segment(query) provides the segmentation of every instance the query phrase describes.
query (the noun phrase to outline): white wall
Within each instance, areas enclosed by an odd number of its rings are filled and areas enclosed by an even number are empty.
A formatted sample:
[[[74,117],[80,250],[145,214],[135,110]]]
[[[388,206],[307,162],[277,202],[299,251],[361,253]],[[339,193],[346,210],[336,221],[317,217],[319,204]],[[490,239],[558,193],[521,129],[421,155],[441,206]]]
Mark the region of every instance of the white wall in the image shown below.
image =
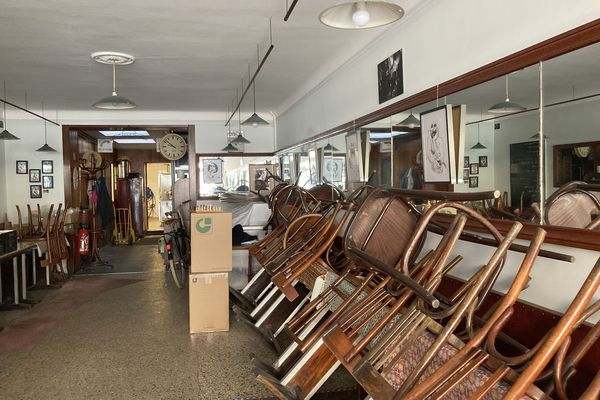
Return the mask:
[[[488,156],[488,167],[479,168],[479,174],[472,176],[479,176],[478,188],[469,188],[469,182],[467,181],[463,184],[456,185],[456,191],[463,192],[490,191],[498,188],[495,182],[495,173],[494,175],[496,156],[495,158],[493,120],[480,123],[479,131],[479,142],[488,148],[486,149],[470,149],[478,142],[478,124],[466,125],[464,156],[469,156],[469,163],[479,163],[479,156]],[[462,168],[457,172],[462,175]]]
[[[535,0],[529,1],[507,0],[499,2],[491,2],[476,0],[431,1],[390,29],[280,115],[277,119],[277,149],[283,148],[380,108],[388,103],[378,105],[377,86],[377,64],[399,49],[403,48],[405,94],[389,101],[394,102],[440,83],[597,18],[600,14],[600,3],[596,0],[580,0],[575,8],[572,3],[559,0]]]

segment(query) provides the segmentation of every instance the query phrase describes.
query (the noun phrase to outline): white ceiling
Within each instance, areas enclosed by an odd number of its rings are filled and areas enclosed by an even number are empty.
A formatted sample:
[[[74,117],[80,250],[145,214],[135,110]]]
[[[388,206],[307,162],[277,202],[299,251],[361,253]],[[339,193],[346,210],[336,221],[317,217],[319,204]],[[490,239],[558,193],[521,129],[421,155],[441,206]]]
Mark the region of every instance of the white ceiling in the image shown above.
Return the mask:
[[[131,66],[117,67],[117,91],[138,104],[140,110],[195,111],[225,111],[235,98],[236,88],[242,88],[241,80],[248,81],[248,63],[253,71],[256,67],[256,45],[260,42],[261,58],[268,46],[269,19],[272,15],[274,51],[257,79],[257,110],[276,112],[306,82],[323,78],[388,28],[353,31],[336,30],[322,25],[318,20],[318,13],[341,0],[300,0],[289,21],[283,22],[286,0],[172,0],[168,1],[142,0],[115,1],[107,0],[86,1],[76,0],[0,0],[0,80],[6,80],[9,100],[22,105],[27,91],[29,106],[36,109],[43,100],[49,110],[91,110],[91,103],[111,93],[111,67],[92,62],[90,54],[96,51],[115,51],[129,53],[137,58]],[[408,14],[423,0],[396,0]],[[251,96],[246,96],[242,110],[251,111]]]

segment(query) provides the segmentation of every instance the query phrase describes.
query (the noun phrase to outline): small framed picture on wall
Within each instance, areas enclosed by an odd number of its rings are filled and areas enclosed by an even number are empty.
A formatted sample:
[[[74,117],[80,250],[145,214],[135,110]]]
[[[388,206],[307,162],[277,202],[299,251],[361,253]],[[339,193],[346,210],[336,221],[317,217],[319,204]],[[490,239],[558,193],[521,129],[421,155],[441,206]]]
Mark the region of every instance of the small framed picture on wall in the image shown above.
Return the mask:
[[[28,161],[24,160],[17,160],[16,163],[16,174],[28,174]]]
[[[43,189],[53,189],[54,187],[54,185],[53,176],[43,176],[42,179],[42,185]]]
[[[463,168],[467,168],[467,170],[470,166],[470,161],[469,156],[464,156],[464,163]]]
[[[34,199],[35,198],[42,198],[42,186],[40,185],[30,185],[30,198]]]
[[[51,160],[42,160],[42,173],[45,174],[53,174],[53,161]]]
[[[463,180],[465,183],[469,181],[469,168],[465,168],[464,170],[463,168]]]
[[[479,172],[479,164],[475,163],[471,163],[470,166],[470,175],[477,175]]]
[[[29,169],[29,182],[32,183],[37,183],[41,182],[41,173],[40,169]]]
[[[478,177],[476,176],[473,176],[469,177],[469,187],[472,188],[477,188],[478,186]]]
[[[487,167],[488,165],[488,157],[486,156],[479,156],[479,167]]]

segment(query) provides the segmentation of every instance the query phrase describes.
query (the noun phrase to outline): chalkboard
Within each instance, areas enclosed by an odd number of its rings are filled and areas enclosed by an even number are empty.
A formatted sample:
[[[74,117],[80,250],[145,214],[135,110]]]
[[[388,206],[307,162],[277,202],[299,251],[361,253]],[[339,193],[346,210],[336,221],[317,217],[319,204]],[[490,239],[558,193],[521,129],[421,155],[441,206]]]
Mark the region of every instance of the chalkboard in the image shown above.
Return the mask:
[[[510,205],[514,208],[520,207],[521,201],[521,194],[523,194],[523,207],[528,207],[534,202],[539,202],[539,142],[535,141],[510,144],[510,180],[511,200]]]

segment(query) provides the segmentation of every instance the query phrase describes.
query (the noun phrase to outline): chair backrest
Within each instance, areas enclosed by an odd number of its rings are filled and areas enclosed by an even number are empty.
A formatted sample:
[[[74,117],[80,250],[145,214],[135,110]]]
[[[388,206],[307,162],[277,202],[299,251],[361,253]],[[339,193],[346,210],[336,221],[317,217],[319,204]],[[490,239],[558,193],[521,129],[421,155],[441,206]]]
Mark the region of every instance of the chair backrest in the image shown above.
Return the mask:
[[[545,220],[547,224],[577,228],[586,228],[600,211],[600,201],[591,191],[596,185],[588,185],[582,182],[572,182],[560,188],[546,200]]]
[[[336,186],[332,184],[328,183],[321,183],[309,189],[308,192],[314,196],[317,199],[323,202],[332,202],[344,200],[344,196],[342,191]]]

